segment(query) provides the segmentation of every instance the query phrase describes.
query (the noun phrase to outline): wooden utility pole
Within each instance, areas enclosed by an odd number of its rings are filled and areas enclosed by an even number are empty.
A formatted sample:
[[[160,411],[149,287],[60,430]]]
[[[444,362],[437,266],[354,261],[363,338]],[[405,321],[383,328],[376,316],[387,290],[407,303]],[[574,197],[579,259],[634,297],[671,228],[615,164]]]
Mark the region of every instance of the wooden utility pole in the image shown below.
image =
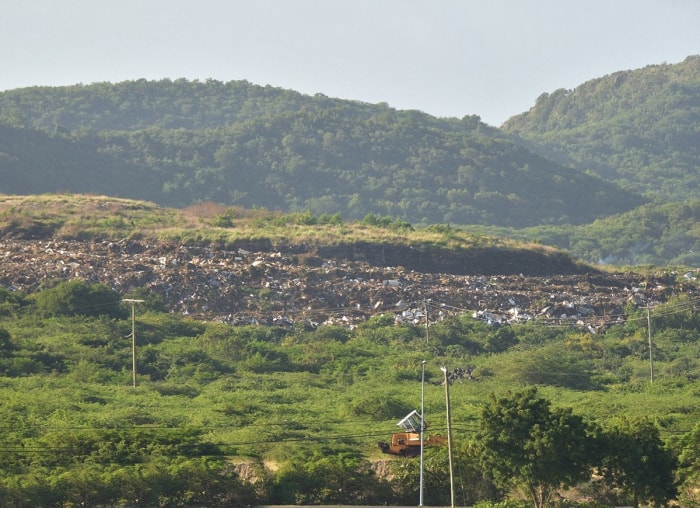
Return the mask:
[[[421,417],[420,440],[420,463],[419,486],[419,507],[423,507],[424,475],[424,431],[425,427],[424,410],[424,400],[425,366],[426,362],[424,359],[422,362],[421,389]]]
[[[654,381],[654,377],[653,354],[653,348],[651,326],[651,318],[650,307],[648,304],[646,308],[647,310],[647,319],[648,335],[649,351],[650,373],[650,382],[653,383]]]
[[[134,299],[124,299],[121,301],[132,304],[131,305],[132,331],[131,335],[132,341],[132,375],[133,387],[137,387],[136,372],[136,345],[135,322],[135,303],[144,303],[144,300]]]
[[[429,322],[428,309],[428,305],[427,301],[424,301],[425,319],[426,320],[425,325],[426,339],[426,343],[429,343]]]

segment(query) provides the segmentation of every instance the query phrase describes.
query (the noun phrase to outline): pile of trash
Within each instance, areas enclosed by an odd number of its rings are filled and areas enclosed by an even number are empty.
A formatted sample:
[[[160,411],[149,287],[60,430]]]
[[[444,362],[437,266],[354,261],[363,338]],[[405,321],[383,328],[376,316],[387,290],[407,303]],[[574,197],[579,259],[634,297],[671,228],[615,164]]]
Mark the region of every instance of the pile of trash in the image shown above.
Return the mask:
[[[8,240],[0,242],[0,285],[13,291],[33,293],[52,281],[78,279],[106,285],[124,295],[137,288],[144,288],[161,296],[171,312],[234,325],[249,324],[316,327],[329,324],[352,327],[376,314],[392,314],[398,323],[425,325],[455,314],[466,314],[495,326],[538,319],[569,323],[594,333],[621,316],[628,301],[640,306],[663,302],[674,293],[695,291],[695,285],[684,286],[663,280],[651,280],[635,273],[613,274],[602,273],[540,277],[517,275],[460,275],[444,273],[423,273],[398,267],[376,266],[361,260],[327,259],[310,264],[298,252],[231,250],[222,248],[140,240],[101,241],[53,240]]]

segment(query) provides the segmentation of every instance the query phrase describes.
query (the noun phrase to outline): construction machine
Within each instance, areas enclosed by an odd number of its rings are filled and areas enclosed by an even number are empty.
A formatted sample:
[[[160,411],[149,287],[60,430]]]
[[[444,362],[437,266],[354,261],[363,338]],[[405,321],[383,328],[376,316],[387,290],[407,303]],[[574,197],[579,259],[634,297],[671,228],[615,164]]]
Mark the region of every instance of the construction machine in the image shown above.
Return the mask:
[[[420,455],[421,443],[421,416],[415,409],[396,424],[405,431],[392,434],[390,443],[379,441],[378,445],[382,452],[388,454],[406,457],[414,457]],[[425,431],[428,427],[427,422],[423,421],[423,433],[424,435],[423,446],[447,445],[447,439],[439,435],[434,435],[425,437]]]

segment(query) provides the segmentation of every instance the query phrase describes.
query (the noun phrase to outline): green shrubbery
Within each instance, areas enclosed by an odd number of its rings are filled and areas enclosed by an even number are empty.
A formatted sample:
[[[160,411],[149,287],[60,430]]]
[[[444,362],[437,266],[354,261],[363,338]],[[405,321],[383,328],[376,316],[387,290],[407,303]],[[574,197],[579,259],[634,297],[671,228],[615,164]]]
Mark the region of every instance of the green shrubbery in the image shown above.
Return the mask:
[[[588,483],[574,487],[605,504],[672,495],[675,483],[667,476],[651,490],[635,490],[643,472],[630,470],[636,456],[625,448],[626,436],[640,429],[667,469],[674,465],[667,454],[678,457],[678,494],[689,507],[697,480],[697,362],[699,329],[682,302],[659,308],[654,327],[655,383],[649,381],[648,342],[643,326],[618,326],[598,335],[536,323],[507,327],[490,327],[467,316],[452,317],[430,327],[396,326],[392,315],[376,316],[353,330],[341,327],[234,327],[218,323],[205,323],[143,307],[137,318],[137,387],[131,387],[131,318],[111,292],[79,281],[49,287],[31,296],[4,293],[12,312],[0,316],[0,425],[4,430],[0,438],[0,506],[68,505],[73,504],[151,506],[155,504],[225,506],[279,502],[411,504],[417,500],[417,461],[395,460],[394,482],[370,472],[370,463],[381,457],[376,442],[386,440],[397,430],[396,421],[420,406],[421,361],[426,360],[425,404],[430,433],[445,434],[443,374],[438,367],[469,367],[474,375],[451,386],[456,461],[460,503],[515,507],[508,485],[484,473],[496,468],[482,457],[486,441],[477,434],[488,430],[482,413],[493,393],[499,402],[507,392],[538,386],[534,400],[547,399],[545,406],[553,415],[579,415],[620,446],[617,455],[607,455],[608,484]],[[432,447],[426,455],[426,502],[437,504],[449,503],[446,450]],[[236,473],[242,463],[256,471],[253,484]],[[620,415],[627,416],[631,426],[617,426]],[[261,460],[274,463],[276,469],[262,469]],[[546,423],[536,417],[525,429]]]
[[[90,284],[84,281],[76,279],[70,281],[60,282],[53,287],[39,292],[36,296],[36,309],[43,315],[48,317],[81,315],[86,316],[96,316],[105,315],[115,318],[126,317],[125,309],[120,306],[121,298],[118,293],[101,284]]]

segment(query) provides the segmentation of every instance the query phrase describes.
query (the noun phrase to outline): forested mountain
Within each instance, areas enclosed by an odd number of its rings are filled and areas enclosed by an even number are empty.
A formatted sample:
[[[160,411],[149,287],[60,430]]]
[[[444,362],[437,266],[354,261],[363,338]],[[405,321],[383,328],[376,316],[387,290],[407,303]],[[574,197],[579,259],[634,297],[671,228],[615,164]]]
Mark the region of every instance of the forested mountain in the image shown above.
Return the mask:
[[[560,90],[541,96],[530,111],[511,118],[500,130],[487,126],[475,116],[442,120],[417,111],[401,111],[379,104],[303,95],[297,92],[240,81],[143,80],[62,87],[36,87],[0,92],[0,192],[24,194],[55,192],[91,193],[149,200],[162,205],[181,207],[208,200],[229,206],[340,215],[351,222],[369,215],[389,216],[415,224],[443,224],[481,226],[519,239],[535,240],[566,249],[588,261],[609,261],[619,263],[698,263],[697,198],[700,188],[700,56],[693,56],[678,64],[654,65],[590,80],[573,90]]]
[[[141,81],[55,88],[30,88],[0,93],[0,115],[7,127],[0,141],[2,193],[32,193],[63,191],[100,193],[151,200],[168,206],[183,206],[204,200],[231,205],[323,213],[341,213],[345,219],[360,219],[367,214],[388,215],[414,223],[491,224],[518,227],[546,224],[579,224],[638,206],[644,200],[599,178],[564,167],[513,142],[475,118],[438,119],[416,111],[397,111],[384,104],[373,105],[301,94],[242,82]]]
[[[698,168],[700,164],[700,56],[692,56],[678,64],[651,65],[639,70],[623,71],[589,81],[571,90],[562,89],[540,96],[531,110],[508,120],[503,127],[504,131],[529,140],[540,152],[561,162],[610,180],[633,192],[644,194],[658,202],[675,201],[697,197],[700,191]]]

